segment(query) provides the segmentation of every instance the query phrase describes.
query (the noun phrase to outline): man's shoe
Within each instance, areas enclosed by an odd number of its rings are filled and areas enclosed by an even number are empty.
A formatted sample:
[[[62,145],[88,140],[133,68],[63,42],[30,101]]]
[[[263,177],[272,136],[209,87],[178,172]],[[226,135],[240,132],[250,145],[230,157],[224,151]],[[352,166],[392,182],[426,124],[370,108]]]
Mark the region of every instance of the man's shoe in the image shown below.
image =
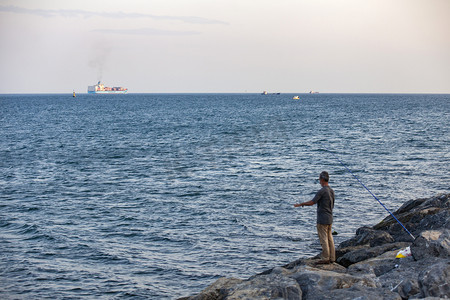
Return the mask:
[[[318,265],[330,264],[332,262],[329,260],[320,260],[315,263]]]

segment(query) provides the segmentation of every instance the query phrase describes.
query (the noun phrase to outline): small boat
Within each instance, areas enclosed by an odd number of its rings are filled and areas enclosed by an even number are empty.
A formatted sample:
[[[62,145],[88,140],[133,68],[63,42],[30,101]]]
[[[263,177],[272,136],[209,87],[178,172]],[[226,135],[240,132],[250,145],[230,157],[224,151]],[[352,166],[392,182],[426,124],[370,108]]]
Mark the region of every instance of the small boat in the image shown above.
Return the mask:
[[[263,95],[279,95],[282,93],[278,92],[274,93],[269,93],[266,91],[264,91],[260,94]]]
[[[73,92],[73,98],[77,97],[76,96],[76,94],[74,90]]]
[[[294,96],[293,99],[295,100],[299,100],[300,99],[299,96]]]

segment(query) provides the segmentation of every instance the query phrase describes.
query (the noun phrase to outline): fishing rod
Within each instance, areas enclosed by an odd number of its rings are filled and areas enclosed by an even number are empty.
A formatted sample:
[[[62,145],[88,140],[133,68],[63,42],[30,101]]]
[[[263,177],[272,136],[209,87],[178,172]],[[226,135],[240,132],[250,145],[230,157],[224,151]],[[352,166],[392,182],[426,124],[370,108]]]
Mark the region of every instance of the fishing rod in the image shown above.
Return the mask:
[[[379,203],[403,228],[413,239],[414,241],[415,239],[415,238],[412,234],[393,214],[369,189],[366,185],[364,185],[356,175],[339,159],[336,154],[335,154],[326,148],[325,149],[335,157],[337,161],[339,161],[341,165],[343,165],[352,176],[369,192]]]

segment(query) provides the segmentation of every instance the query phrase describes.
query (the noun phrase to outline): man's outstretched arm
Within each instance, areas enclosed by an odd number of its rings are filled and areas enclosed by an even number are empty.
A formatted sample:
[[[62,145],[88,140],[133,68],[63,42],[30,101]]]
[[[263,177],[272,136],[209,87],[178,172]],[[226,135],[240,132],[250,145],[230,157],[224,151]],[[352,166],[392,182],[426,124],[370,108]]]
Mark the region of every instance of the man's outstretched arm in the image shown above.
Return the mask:
[[[294,204],[294,207],[311,206],[315,204],[312,200],[311,200],[309,201],[297,204]]]

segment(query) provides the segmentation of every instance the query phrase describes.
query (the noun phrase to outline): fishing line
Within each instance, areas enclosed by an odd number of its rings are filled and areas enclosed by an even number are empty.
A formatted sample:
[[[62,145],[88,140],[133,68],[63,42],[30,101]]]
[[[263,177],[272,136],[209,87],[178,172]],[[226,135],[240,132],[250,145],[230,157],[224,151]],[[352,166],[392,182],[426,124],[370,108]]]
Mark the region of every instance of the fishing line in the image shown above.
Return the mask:
[[[332,154],[340,163],[340,164],[344,166],[351,175],[368,191],[382,206],[403,228],[413,239],[414,241],[415,239],[415,238],[411,233],[411,232],[406,229],[406,228],[391,212],[365,185],[359,179],[335,154],[326,148],[325,148],[328,152]]]

